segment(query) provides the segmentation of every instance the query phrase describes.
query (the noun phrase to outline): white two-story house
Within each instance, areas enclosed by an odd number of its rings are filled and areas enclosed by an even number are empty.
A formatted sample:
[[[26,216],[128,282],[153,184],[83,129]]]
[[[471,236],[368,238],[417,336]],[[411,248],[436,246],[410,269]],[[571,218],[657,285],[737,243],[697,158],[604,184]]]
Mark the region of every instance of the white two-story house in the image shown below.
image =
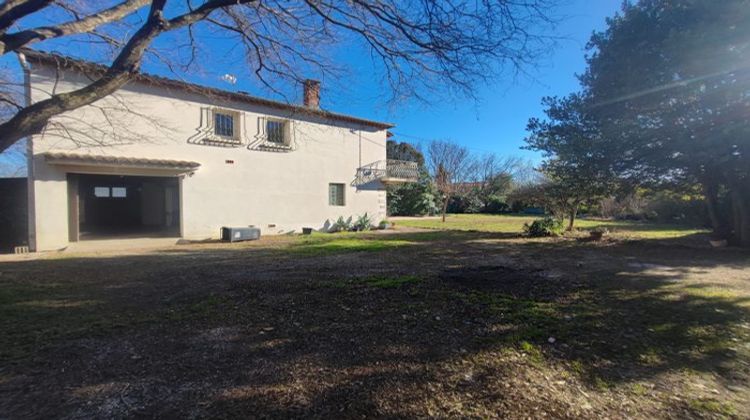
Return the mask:
[[[157,236],[201,240],[219,237],[221,226],[258,226],[264,235],[296,232],[305,226],[324,231],[336,218],[368,214],[376,224],[386,216],[386,183],[403,181],[416,174],[415,166],[386,164],[386,137],[391,124],[320,110],[320,85],[314,81],[304,82],[304,105],[295,105],[149,75],[141,74],[113,95],[82,108],[54,117],[43,132],[28,139],[29,175],[29,243],[32,251],[63,249],[72,242],[104,238]],[[92,63],[40,52],[28,52],[20,57],[25,69],[28,100],[33,103],[54,94],[79,88],[99,76],[104,68]]]

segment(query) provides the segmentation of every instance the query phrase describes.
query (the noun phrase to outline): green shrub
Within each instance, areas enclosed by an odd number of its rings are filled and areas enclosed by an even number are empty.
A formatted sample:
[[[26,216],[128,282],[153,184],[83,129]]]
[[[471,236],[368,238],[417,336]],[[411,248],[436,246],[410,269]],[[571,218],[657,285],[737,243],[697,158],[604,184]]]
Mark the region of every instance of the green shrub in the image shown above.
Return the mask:
[[[449,202],[447,210],[448,213],[463,214],[471,214],[480,213],[483,207],[483,203],[477,195],[475,191],[472,191],[464,194],[457,194],[452,196]]]
[[[645,214],[643,218],[656,221],[662,223],[678,223],[696,226],[709,225],[709,221],[705,203],[702,198],[691,196],[681,196],[676,194],[660,193],[650,197],[645,207]]]
[[[366,213],[362,214],[364,215],[359,216],[352,226],[352,230],[356,231],[360,231],[371,230],[373,223],[373,219]]]
[[[547,216],[547,217],[533,221],[531,224],[525,223],[523,229],[526,234],[532,237],[537,237],[558,236],[562,234],[563,230],[563,224],[561,220]]]
[[[488,198],[482,211],[484,213],[495,214],[506,213],[510,211],[510,206],[506,202],[503,197],[492,195],[488,197]]]
[[[411,183],[395,186],[389,186],[387,189],[387,197],[388,215],[407,216],[421,216],[429,214],[436,214],[439,210],[436,201],[437,192],[432,182],[427,179],[423,179],[416,183]]]
[[[352,229],[352,218],[345,219],[341,215],[334,224],[332,224],[329,230],[331,232],[339,232],[348,231]]]

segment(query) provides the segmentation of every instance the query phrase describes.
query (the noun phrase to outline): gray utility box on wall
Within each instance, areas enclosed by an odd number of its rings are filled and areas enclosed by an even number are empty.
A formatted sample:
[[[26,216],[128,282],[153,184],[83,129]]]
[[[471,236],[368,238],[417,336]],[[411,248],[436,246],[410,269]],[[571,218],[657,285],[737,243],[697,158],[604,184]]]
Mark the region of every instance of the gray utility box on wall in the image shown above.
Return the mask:
[[[255,240],[259,239],[261,235],[261,232],[259,228],[251,227],[222,227],[222,241],[235,242],[242,241]]]

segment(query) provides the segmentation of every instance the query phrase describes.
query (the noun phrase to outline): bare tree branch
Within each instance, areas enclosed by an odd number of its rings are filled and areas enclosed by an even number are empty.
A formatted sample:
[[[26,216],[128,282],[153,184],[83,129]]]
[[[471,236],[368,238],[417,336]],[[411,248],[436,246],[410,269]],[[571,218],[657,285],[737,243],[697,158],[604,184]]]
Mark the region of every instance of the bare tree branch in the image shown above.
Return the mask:
[[[148,3],[148,0],[127,0],[112,7],[87,16],[78,20],[73,21],[54,26],[48,26],[29,29],[10,34],[4,34],[0,36],[0,55],[27,47],[35,42],[69,35],[89,32],[102,25],[122,18],[139,9]]]
[[[146,49],[152,40],[161,33],[180,28],[205,18],[216,9],[254,0],[211,0],[192,11],[168,20],[162,16],[166,0],[153,0],[147,21],[132,37],[102,77],[85,87],[74,91],[58,94],[48,99],[37,102],[21,110],[6,122],[0,125],[0,150],[4,150],[16,141],[33,133],[40,132],[50,118],[61,113],[87,105],[113,93],[122,86],[137,72]]]
[[[452,196],[462,192],[467,185],[471,175],[475,170],[475,163],[468,149],[455,143],[444,140],[433,140],[428,146],[428,166],[435,182],[437,188],[441,195],[441,205],[442,221],[445,222],[447,208]]]
[[[13,0],[7,1],[2,5],[0,5],[0,34],[5,33],[9,27],[13,25],[17,20],[34,13],[50,5],[54,0]]]
[[[345,67],[334,63],[342,48],[359,48],[372,58],[374,71],[381,76],[392,104],[405,99],[428,102],[433,95],[463,95],[474,98],[477,88],[492,82],[506,71],[521,72],[548,49],[550,38],[542,32],[555,21],[549,17],[557,0],[484,0],[472,2],[461,0],[266,0],[209,0],[185,2],[184,9],[166,8],[180,11],[177,17],[165,17],[165,0],[119,0],[102,10],[74,6],[65,1],[11,0],[0,4],[0,22],[10,22],[0,33],[0,52],[25,51],[23,47],[46,39],[70,37],[75,43],[84,42],[90,47],[106,46],[92,54],[100,62],[111,62],[110,66],[87,86],[71,92],[57,93],[50,98],[19,109],[8,105],[0,116],[0,151],[17,140],[41,131],[53,116],[93,103],[114,92],[134,77],[145,57],[153,57],[180,78],[210,60],[201,60],[199,54],[223,56],[230,66],[243,60],[240,70],[250,75],[265,89],[285,98],[285,87],[311,77],[341,81]],[[43,13],[54,7],[64,8],[63,22],[41,27],[20,28],[14,33],[5,33],[20,17]],[[154,39],[167,32],[174,33],[167,48],[151,45]],[[145,21],[135,12],[148,3],[151,11]],[[231,45],[211,42],[216,36],[235,42]],[[133,25],[139,25],[135,31],[129,31]]]

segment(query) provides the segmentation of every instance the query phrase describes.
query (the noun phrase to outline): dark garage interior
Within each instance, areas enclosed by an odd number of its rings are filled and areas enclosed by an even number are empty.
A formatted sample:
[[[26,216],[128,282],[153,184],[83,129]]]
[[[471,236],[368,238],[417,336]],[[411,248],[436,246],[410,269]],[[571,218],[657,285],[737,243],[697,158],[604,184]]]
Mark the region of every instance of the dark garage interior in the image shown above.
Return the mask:
[[[68,174],[71,223],[71,240],[100,239],[114,237],[157,237],[180,236],[180,206],[178,177],[152,177],[105,175]]]
[[[28,217],[27,178],[0,178],[0,253],[13,252],[14,246],[28,246]]]

